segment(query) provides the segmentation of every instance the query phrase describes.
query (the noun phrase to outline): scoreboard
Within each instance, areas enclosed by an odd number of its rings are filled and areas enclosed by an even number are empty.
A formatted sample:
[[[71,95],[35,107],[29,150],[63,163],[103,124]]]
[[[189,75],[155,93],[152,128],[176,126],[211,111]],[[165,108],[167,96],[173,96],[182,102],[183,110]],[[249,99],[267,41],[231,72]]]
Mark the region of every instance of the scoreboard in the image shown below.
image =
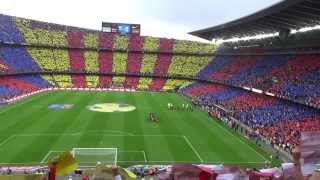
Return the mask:
[[[128,34],[136,34],[140,35],[140,24],[130,24],[118,23],[114,23],[102,22],[102,31],[104,32],[117,33],[125,35]]]

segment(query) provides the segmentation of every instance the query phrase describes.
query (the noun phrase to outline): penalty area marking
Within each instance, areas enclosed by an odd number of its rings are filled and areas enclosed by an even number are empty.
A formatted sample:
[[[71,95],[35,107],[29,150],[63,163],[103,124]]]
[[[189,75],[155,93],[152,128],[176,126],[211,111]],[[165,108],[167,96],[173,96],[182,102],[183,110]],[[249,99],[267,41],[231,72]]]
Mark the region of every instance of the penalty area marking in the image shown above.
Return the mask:
[[[5,144],[7,143],[12,139],[16,137],[23,137],[42,136],[78,136],[82,135],[95,136],[101,136],[101,135],[113,137],[118,137],[116,136],[122,137],[126,136],[141,137],[182,137],[182,135],[177,135],[171,134],[171,135],[153,134],[134,134],[128,133],[128,135],[122,134],[116,134],[98,133],[89,133],[75,132],[73,133],[39,133],[21,134],[14,134],[3,140],[0,144],[0,148]]]
[[[147,159],[146,154],[144,150],[142,151],[133,151],[121,150],[117,151],[120,152],[125,152],[123,153],[129,152],[130,153],[131,152],[136,153],[134,152],[138,153],[142,153],[144,158],[144,162],[149,162]],[[121,162],[123,161],[119,161],[117,162]],[[143,161],[139,161],[137,162],[141,162]]]
[[[42,133],[44,134],[39,133],[37,134],[15,134],[11,136],[8,137],[8,138],[1,142],[0,147],[7,143],[12,139],[16,137],[23,137],[42,136],[64,136],[62,135],[71,136],[77,136],[86,133]],[[199,153],[195,148],[187,137],[182,135],[156,135],[158,134],[151,135],[153,134],[147,135],[109,135],[109,134],[106,136],[133,136],[152,137],[163,137],[167,136],[178,137],[182,137],[200,161],[200,162],[204,162]],[[143,151],[143,154],[145,162],[148,162],[147,159],[145,151]],[[94,135],[107,135],[103,133],[102,133],[98,133]],[[47,155],[48,157],[49,155],[49,154],[57,151],[49,151]],[[58,151],[56,152],[61,152],[59,151]],[[88,135],[90,135],[89,133]],[[45,158],[47,158],[46,156]],[[41,162],[42,164],[42,161]]]
[[[141,153],[143,156],[144,160],[142,161],[116,161],[119,162],[146,162],[144,163],[150,162],[147,159],[145,151],[127,151],[123,150],[125,151],[120,151],[118,152],[131,153]],[[48,152],[41,161],[40,163],[45,163],[46,161],[47,159],[48,161],[49,156],[53,153],[65,152],[66,151],[61,151],[52,150],[48,151]],[[83,163],[87,163],[89,162],[85,162]],[[7,162],[6,164],[8,164]]]
[[[80,132],[76,133],[48,133],[28,134],[15,134],[10,136],[6,139],[1,142],[0,144],[0,148],[11,140],[16,137],[20,137],[39,136],[77,136],[85,134],[92,135],[97,135],[116,136],[132,136],[151,137],[167,137],[165,136],[174,137],[180,137],[184,139],[187,144],[197,157],[200,161],[202,163],[206,162],[202,159],[202,158],[197,150],[186,136],[182,135],[173,135],[175,134],[167,135],[154,134],[146,135],[148,134],[142,135],[133,135],[135,134],[130,135],[112,134],[97,133],[93,134],[89,133],[83,133]],[[177,161],[148,161],[147,158],[145,151],[141,151],[139,152],[143,152],[144,160],[144,162],[179,162]],[[255,153],[261,156],[265,160],[267,160],[264,156],[259,153],[250,146],[241,140],[239,139],[237,140],[244,144],[245,144],[251,148]],[[45,155],[48,156],[54,152],[62,152],[60,151],[50,151]],[[260,163],[264,163],[262,162],[245,162],[249,164]],[[49,158],[47,157],[46,156],[41,162],[46,160],[45,158]],[[220,162],[223,163],[232,163],[230,162]],[[11,164],[9,163],[0,163],[1,164]],[[226,131],[231,134],[230,132],[224,129]],[[244,164],[246,163],[244,162],[240,162]],[[130,162],[128,161],[123,161],[125,162]],[[239,162],[234,162],[235,164]],[[118,161],[121,162],[123,162],[122,161]],[[138,162],[140,161],[135,161]]]
[[[0,143],[0,147],[7,143],[8,142],[13,138],[17,136],[14,135],[12,135],[10,136],[4,140]]]
[[[51,153],[59,152],[57,153],[62,152],[66,152],[64,151],[49,151],[44,157],[41,161],[40,163],[43,163],[47,160]]]

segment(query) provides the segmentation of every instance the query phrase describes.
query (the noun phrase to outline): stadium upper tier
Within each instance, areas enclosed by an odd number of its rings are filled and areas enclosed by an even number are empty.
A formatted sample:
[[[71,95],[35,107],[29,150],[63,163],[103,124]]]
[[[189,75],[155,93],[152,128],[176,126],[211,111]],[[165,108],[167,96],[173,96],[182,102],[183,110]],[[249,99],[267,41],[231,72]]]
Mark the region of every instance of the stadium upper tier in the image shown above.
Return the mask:
[[[216,56],[213,61],[210,62],[209,65],[202,69],[198,75],[202,79],[209,79],[221,83],[238,87],[247,87],[261,90],[272,93],[279,97],[288,99],[315,107],[320,107],[320,103],[319,99],[320,95],[320,63],[318,54],[301,54],[297,55],[287,54],[275,54],[271,55],[243,55],[239,56],[235,55],[227,56]]]
[[[160,38],[145,36],[140,36],[135,34],[127,35],[129,36],[110,33],[105,33],[101,31],[87,29],[49,23],[15,17],[3,15],[0,14],[0,41],[3,43],[7,43],[19,45],[51,47],[87,49],[95,50],[106,49],[117,51],[147,51],[156,53],[160,51],[168,53],[192,53],[196,54],[203,53],[212,53],[215,49],[215,45],[211,44],[190,41]],[[161,50],[160,46],[164,47]]]

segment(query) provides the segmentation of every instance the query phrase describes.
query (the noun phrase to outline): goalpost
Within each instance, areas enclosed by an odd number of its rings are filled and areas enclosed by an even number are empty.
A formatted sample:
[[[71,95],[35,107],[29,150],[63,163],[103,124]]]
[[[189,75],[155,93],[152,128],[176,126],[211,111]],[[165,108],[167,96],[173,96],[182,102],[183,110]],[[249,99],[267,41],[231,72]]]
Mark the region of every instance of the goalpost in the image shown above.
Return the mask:
[[[94,166],[98,163],[105,164],[113,165],[117,165],[117,157],[118,151],[117,153],[117,148],[73,148],[72,153],[72,154],[75,159],[79,164],[79,165],[88,166]]]

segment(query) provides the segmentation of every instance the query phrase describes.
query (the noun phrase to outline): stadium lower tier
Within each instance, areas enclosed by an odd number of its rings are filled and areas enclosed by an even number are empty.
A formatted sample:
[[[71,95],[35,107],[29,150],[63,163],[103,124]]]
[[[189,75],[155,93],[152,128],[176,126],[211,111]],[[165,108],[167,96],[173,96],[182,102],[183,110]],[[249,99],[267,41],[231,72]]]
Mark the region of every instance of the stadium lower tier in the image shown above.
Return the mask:
[[[300,135],[302,131],[320,131],[320,111],[317,109],[298,104],[292,102],[261,94],[250,92],[239,88],[235,88],[217,84],[196,82],[186,87],[179,89],[179,92],[192,98],[194,102],[202,106],[209,107],[209,111],[214,111],[210,113],[219,116],[233,117],[252,129],[256,133],[268,139],[272,145],[277,145],[290,153],[294,147],[299,144]]]
[[[21,95],[26,94],[45,88],[49,87],[53,87],[53,85],[39,76],[40,75],[30,75],[26,76],[12,76],[0,77],[0,102],[4,100],[13,98]]]
[[[129,76],[122,76],[90,75],[74,75],[52,74],[46,74],[44,75],[25,75],[3,76],[0,77],[0,101],[8,100],[21,95],[30,93],[41,89],[53,87],[66,88],[119,88],[151,91],[171,91],[187,85],[193,82],[188,80],[170,79],[164,79],[147,77]],[[162,82],[160,83],[154,83],[156,82]]]

